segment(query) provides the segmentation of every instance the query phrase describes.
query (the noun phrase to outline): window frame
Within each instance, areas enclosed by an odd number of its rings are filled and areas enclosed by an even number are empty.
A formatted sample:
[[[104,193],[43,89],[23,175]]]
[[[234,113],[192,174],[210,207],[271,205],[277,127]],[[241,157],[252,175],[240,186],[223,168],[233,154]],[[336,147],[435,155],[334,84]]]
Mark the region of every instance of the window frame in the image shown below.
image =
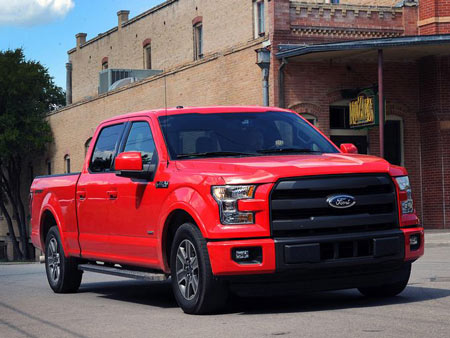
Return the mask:
[[[129,122],[127,121],[114,121],[108,124],[101,125],[95,137],[95,143],[93,147],[91,152],[88,157],[87,169],[88,173],[93,174],[115,174],[115,170],[110,170],[114,168],[115,159],[118,154],[118,150],[122,142],[123,137],[124,133],[128,126]],[[105,129],[109,127],[115,126],[118,125],[123,125],[122,129],[119,134],[117,142],[116,142],[110,167],[108,171],[103,171],[99,172],[93,171],[91,169],[92,158],[95,152],[96,147],[98,142],[100,138],[101,132]]]
[[[158,163],[159,158],[158,153],[157,146],[151,124],[150,122],[144,119],[135,119],[137,120],[132,120],[128,121],[126,129],[124,133],[123,132],[122,140],[120,143],[119,151],[118,154],[124,152],[125,147],[131,132],[132,127],[133,123],[143,122],[147,124],[149,128],[152,138],[154,145],[154,152],[150,165],[157,163]]]
[[[256,39],[260,37],[265,36],[266,32],[266,21],[265,4],[264,0],[253,0],[253,12],[254,38]]]
[[[200,21],[193,25],[193,31],[194,51],[194,61],[196,61],[202,59],[204,55],[203,54],[203,25],[202,21]]]

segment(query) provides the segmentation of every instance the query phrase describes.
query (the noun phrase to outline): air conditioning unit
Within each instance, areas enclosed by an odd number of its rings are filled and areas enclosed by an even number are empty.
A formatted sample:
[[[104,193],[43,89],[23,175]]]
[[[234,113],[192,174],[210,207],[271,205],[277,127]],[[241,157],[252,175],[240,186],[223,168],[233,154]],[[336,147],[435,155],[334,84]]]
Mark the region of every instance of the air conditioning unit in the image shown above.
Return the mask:
[[[138,81],[154,75],[158,74],[162,72],[162,70],[144,69],[108,69],[100,71],[99,76],[99,82],[98,93],[100,94],[108,92],[113,84],[118,81],[127,78],[134,78]],[[114,89],[117,87],[113,87]]]

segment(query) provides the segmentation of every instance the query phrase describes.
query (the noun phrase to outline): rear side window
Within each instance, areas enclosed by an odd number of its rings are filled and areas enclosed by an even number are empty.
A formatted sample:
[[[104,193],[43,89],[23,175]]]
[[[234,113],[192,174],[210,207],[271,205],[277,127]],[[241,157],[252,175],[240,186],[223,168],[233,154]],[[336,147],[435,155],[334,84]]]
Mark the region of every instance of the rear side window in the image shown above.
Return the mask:
[[[113,160],[124,125],[122,124],[118,124],[103,128],[100,132],[94,149],[89,168],[93,172],[108,172],[112,171],[111,169]]]
[[[141,153],[143,162],[144,165],[152,163],[153,158],[155,151],[155,145],[149,125],[147,122],[139,121],[141,122],[133,122],[124,150],[124,152],[136,151]]]

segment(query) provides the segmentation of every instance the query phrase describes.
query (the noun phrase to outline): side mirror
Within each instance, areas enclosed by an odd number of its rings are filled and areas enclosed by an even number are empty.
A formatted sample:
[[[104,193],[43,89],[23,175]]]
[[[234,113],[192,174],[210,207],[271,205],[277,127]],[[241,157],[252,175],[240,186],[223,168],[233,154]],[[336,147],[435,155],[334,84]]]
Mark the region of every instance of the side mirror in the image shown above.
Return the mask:
[[[354,144],[350,143],[344,143],[340,145],[340,150],[344,153],[354,154],[358,154],[358,150],[356,146]]]
[[[148,179],[152,177],[153,171],[148,171],[143,169],[143,164],[142,157],[140,152],[125,152],[118,154],[115,160],[115,167],[116,175],[122,177],[133,178]]]

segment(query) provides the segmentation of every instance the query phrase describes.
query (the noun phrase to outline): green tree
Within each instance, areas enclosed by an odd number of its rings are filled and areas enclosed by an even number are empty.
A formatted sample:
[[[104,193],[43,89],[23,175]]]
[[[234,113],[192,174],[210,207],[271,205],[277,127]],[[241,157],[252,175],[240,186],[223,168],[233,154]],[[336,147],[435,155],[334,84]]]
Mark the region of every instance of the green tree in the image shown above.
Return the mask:
[[[4,214],[8,225],[9,235],[14,245],[15,256],[22,260],[30,257],[28,250],[28,229],[23,197],[23,188],[29,188],[29,180],[24,180],[24,169],[34,160],[44,153],[48,145],[52,140],[51,129],[46,119],[47,112],[64,104],[64,95],[62,89],[55,85],[47,69],[38,62],[26,60],[22,49],[0,51],[0,211]],[[17,245],[17,235],[20,236],[21,246]],[[14,222],[18,231],[14,231]]]

